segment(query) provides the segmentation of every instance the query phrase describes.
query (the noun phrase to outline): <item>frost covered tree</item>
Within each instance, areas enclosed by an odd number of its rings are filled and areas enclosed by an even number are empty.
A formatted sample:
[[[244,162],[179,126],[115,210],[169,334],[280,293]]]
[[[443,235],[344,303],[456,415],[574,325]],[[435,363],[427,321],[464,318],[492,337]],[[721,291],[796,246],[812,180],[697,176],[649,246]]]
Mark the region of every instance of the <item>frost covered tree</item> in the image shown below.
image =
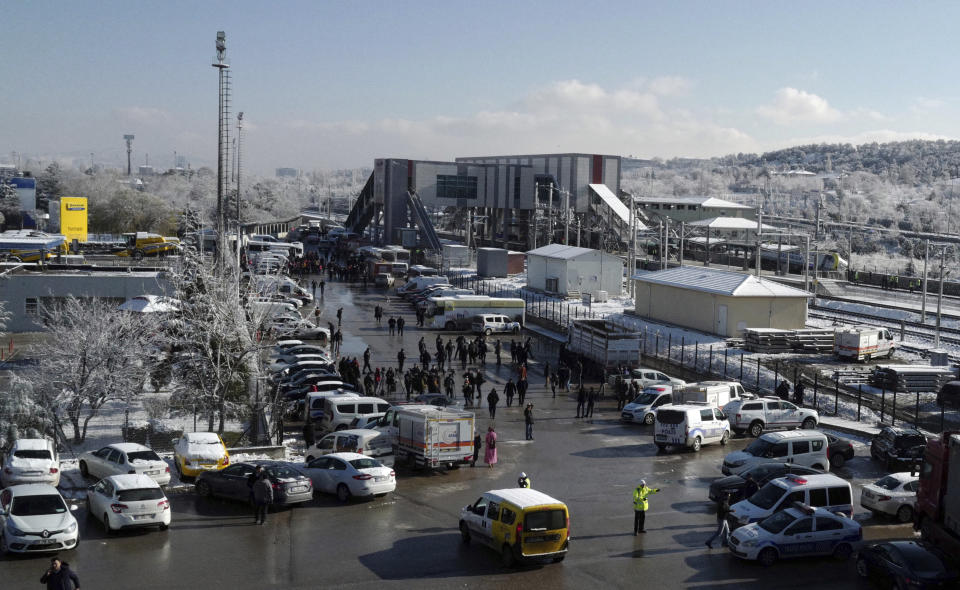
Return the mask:
[[[90,422],[108,402],[139,395],[152,366],[150,359],[159,341],[159,328],[153,315],[119,312],[113,303],[97,298],[81,299],[70,295],[60,303],[43,310],[48,339],[44,346],[38,349],[39,364],[30,376],[34,391],[43,405],[65,413],[72,427],[74,444],[80,444],[85,440]]]

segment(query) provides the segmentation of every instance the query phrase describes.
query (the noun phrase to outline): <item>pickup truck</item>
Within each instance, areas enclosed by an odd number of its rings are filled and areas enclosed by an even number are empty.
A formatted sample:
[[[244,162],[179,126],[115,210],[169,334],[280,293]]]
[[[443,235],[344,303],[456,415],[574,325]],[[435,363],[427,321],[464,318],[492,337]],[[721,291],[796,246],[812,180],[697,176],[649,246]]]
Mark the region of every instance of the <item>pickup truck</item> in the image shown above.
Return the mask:
[[[788,429],[802,428],[809,429],[815,428],[819,422],[819,416],[816,410],[800,408],[793,404],[774,397],[766,397],[758,399],[731,400],[724,408],[724,412],[728,417],[732,429],[737,435],[747,432],[754,437],[759,437],[765,430]]]

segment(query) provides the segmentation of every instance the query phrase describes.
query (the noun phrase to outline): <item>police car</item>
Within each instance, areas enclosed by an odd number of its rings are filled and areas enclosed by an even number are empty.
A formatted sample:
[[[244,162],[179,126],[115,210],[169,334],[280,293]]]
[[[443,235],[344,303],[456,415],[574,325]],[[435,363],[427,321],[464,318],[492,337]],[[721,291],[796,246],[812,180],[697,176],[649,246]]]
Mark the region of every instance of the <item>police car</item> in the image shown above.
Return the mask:
[[[862,543],[862,529],[858,522],[841,514],[834,513],[822,508],[816,508],[797,502],[791,507],[776,513],[762,521],[746,525],[730,533],[729,548],[732,554],[743,559],[756,560],[767,567],[781,558],[815,555],[831,555],[840,560],[848,559]]]

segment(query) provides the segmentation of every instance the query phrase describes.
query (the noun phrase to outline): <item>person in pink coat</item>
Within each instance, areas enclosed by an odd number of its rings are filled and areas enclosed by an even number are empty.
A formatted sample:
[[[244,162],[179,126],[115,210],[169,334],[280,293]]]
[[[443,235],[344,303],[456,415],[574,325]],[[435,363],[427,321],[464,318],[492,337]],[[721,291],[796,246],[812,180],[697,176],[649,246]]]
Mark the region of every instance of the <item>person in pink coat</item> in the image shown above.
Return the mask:
[[[496,446],[497,436],[494,430],[493,426],[489,426],[487,435],[486,436],[486,447],[484,460],[488,465],[491,469],[496,462],[497,464],[497,451]]]

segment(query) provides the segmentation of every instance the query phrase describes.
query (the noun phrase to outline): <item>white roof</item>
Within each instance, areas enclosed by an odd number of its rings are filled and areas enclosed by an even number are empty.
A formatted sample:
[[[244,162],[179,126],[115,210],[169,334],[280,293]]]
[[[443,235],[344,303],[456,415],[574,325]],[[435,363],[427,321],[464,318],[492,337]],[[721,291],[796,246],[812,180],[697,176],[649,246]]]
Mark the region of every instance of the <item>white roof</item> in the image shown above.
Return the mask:
[[[736,297],[812,297],[807,292],[772,281],[759,279],[752,275],[695,266],[684,266],[661,271],[636,274],[633,278],[638,281]]]
[[[146,450],[150,450],[149,447],[142,445],[138,443],[115,443],[108,445],[109,447],[123,452],[133,452]]]
[[[818,435],[822,437],[826,437],[821,431],[808,431],[804,429],[799,430],[765,433],[762,437],[779,441],[782,440],[788,440],[798,438],[805,438]],[[764,399],[774,399],[779,400],[779,398],[761,398]]]
[[[327,457],[337,458],[343,460],[347,462],[358,459],[365,458],[373,458],[358,453],[348,452],[342,452],[338,453],[334,453],[325,455]]]
[[[562,502],[534,489],[524,488],[507,488],[509,489],[491,490],[487,494],[496,495],[522,509],[529,507],[547,504],[564,504]]]
[[[51,442],[46,439],[17,439],[14,443],[14,447],[19,450],[49,450],[50,448]]]
[[[721,216],[687,223],[688,226],[707,227],[711,229],[722,229],[739,230],[743,229],[748,230],[757,228],[757,221],[745,218]],[[774,227],[762,223],[760,228],[770,230],[775,229]]]
[[[595,251],[591,249],[561,244],[549,244],[527,252],[528,255],[534,255],[548,258],[563,259],[571,259]]]
[[[141,489],[148,488],[158,488],[159,484],[150,477],[140,473],[135,474],[124,474],[109,476],[106,479],[110,480],[116,487],[119,490]]]
[[[688,196],[684,197],[644,197],[637,200],[641,203],[682,204],[694,204],[702,207],[715,208],[753,209],[753,207],[713,197],[699,196]]]

